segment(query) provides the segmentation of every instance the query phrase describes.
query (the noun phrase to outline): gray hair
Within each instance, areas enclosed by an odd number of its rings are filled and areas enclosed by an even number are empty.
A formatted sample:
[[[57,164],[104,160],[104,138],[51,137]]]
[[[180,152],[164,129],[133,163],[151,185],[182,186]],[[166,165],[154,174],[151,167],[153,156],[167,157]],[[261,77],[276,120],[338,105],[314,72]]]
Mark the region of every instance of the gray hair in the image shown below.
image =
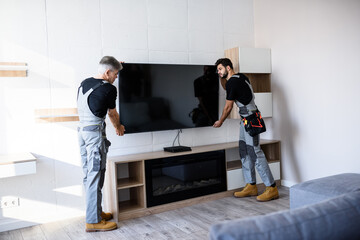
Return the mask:
[[[119,71],[123,68],[120,62],[113,57],[111,56],[105,56],[100,60],[98,70],[99,75],[100,74],[102,74],[106,72],[106,70],[110,69],[112,71]]]

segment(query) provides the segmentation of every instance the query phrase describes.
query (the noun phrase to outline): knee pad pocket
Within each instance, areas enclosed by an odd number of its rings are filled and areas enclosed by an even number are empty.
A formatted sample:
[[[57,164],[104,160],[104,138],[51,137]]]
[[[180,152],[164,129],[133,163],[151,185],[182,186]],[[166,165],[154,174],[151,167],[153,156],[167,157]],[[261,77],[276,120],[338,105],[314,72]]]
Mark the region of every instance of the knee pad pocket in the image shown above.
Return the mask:
[[[246,148],[249,155],[251,159],[251,160],[256,161],[257,157],[253,146],[247,145],[246,144]]]
[[[246,157],[247,153],[246,145],[245,141],[240,140],[239,143],[239,152],[240,156],[242,159]]]
[[[100,149],[98,149],[94,151],[93,164],[93,169],[94,171],[98,171],[100,170],[101,160],[101,154],[99,150]]]

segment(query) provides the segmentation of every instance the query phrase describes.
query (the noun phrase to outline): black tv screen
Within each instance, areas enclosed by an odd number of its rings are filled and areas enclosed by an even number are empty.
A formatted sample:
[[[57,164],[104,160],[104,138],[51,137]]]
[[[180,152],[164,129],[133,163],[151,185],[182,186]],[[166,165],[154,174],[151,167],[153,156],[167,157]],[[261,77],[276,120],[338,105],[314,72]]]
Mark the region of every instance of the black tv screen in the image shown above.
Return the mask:
[[[120,122],[125,126],[126,134],[131,133],[168,130],[212,126],[214,122],[218,119],[218,105],[219,83],[215,66],[203,65],[152,64],[134,63],[124,63],[123,68],[119,74],[119,106]]]

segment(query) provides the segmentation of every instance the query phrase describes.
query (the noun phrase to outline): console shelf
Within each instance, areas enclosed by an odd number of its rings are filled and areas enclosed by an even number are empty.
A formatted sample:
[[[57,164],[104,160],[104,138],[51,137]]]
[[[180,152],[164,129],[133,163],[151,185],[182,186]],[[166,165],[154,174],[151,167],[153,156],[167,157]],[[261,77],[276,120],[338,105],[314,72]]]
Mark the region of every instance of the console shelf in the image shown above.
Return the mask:
[[[134,218],[170,210],[224,197],[231,196],[233,192],[245,186],[242,175],[241,163],[238,152],[238,141],[234,142],[193,147],[191,152],[171,153],[162,151],[136,154],[113,157],[108,158],[106,177],[108,183],[105,189],[104,194],[105,209],[111,211],[117,221]],[[145,161],[155,159],[186,155],[191,154],[208,152],[217,150],[225,150],[226,159],[227,185],[227,191],[161,205],[147,208],[146,203]],[[280,185],[280,141],[274,140],[261,140],[260,145],[266,156],[275,179],[278,185]]]
[[[144,186],[144,184],[143,182],[138,180],[138,179],[131,178],[127,178],[125,179],[118,179],[117,189],[123,189],[133,187]]]

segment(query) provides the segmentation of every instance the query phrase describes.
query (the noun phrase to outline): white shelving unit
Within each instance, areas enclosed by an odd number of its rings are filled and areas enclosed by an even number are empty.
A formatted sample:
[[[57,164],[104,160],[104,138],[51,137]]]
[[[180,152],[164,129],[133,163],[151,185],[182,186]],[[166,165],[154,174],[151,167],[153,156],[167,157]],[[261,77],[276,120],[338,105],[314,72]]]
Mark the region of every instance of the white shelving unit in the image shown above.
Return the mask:
[[[235,73],[239,72],[245,74],[249,78],[254,91],[255,97],[255,102],[261,112],[263,117],[272,117],[272,104],[271,81],[271,50],[264,48],[242,48],[236,47],[231,49],[225,50],[225,57],[229,58],[232,61]],[[239,119],[240,117],[238,113],[238,108],[235,104],[233,109],[228,118],[235,119]]]
[[[36,158],[30,153],[18,153],[20,154],[0,155],[0,178],[4,178],[24,175],[31,174],[35,174],[36,172]]]

